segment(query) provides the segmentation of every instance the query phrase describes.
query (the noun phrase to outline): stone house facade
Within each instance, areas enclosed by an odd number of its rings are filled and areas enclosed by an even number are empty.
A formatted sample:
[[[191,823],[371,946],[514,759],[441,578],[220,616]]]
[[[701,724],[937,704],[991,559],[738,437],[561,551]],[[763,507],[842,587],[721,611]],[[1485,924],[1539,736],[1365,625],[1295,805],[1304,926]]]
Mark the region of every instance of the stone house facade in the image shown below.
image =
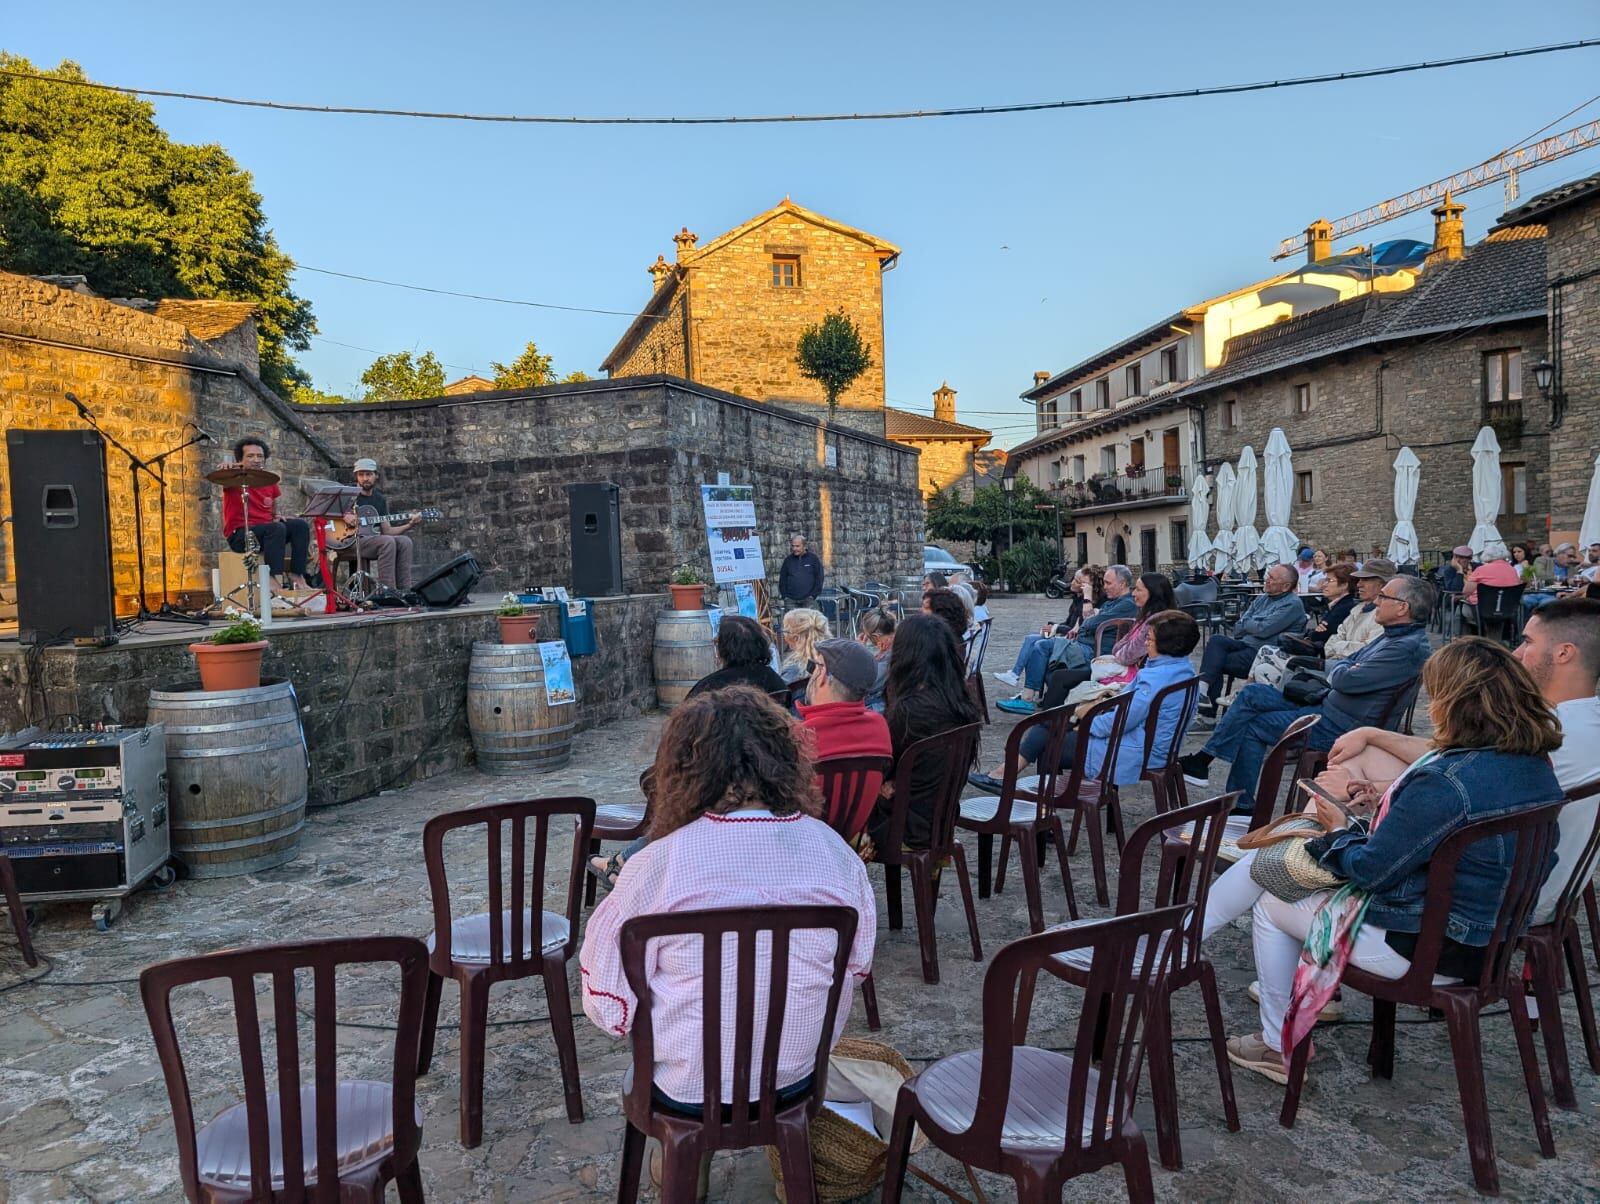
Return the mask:
[[[890,407],[885,407],[885,435],[892,442],[914,449],[920,454],[918,477],[920,494],[926,500],[942,489],[953,489],[959,496],[971,498],[974,488],[998,478],[1006,463],[1004,451],[984,449],[992,437],[991,431],[956,422],[956,392],[945,382],[933,395],[934,412],[932,416]]]
[[[883,438],[885,395],[882,278],[901,253],[895,245],[785,200],[703,246],[685,227],[676,237],[676,262],[668,263],[663,255],[648,268],[656,286],[649,301],[601,365],[611,378],[662,374],[678,376],[758,402],[775,402],[806,412],[825,411],[825,396],[819,384],[800,376],[795,354],[801,334],[829,313],[842,310],[858,325],[871,356],[871,367],[840,397],[836,423]]]

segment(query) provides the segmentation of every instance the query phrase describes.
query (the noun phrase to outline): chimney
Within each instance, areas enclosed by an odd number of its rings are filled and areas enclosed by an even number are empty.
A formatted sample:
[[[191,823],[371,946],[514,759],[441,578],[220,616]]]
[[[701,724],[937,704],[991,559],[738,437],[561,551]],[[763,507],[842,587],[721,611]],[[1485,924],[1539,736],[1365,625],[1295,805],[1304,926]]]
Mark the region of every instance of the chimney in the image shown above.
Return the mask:
[[[678,235],[674,236],[673,240],[677,247],[677,262],[682,262],[687,254],[694,249],[698,239],[697,235],[688,231],[687,227],[683,227]]]
[[[1036,389],[1050,379],[1051,373],[1046,370],[1037,371],[1033,374],[1034,386]]]
[[[1317,219],[1306,228],[1307,247],[1307,264],[1314,264],[1329,258],[1331,249],[1332,225],[1324,219]]]
[[[956,391],[950,388],[946,381],[933,393],[934,409],[934,416],[937,420],[954,423],[956,419],[956,407],[955,403]]]
[[[647,268],[653,279],[653,287],[659,289],[665,279],[672,272],[673,267],[665,261],[664,256],[658,255],[657,260]]]
[[[1435,228],[1433,250],[1425,259],[1425,265],[1430,266],[1436,262],[1459,260],[1464,254],[1464,224],[1462,218],[1465,207],[1454,201],[1448,190],[1442,202],[1430,211],[1435,216]]]

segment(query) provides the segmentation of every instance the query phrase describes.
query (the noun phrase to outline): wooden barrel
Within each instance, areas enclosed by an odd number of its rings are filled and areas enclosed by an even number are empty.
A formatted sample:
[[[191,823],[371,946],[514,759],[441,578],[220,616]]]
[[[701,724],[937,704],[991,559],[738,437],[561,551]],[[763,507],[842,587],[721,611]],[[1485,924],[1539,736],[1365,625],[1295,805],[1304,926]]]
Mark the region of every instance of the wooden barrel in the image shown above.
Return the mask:
[[[575,700],[553,703],[548,699],[542,658],[537,644],[502,644],[479,641],[474,643],[468,670],[467,715],[478,768],[485,773],[501,775],[560,767],[569,761],[575,721]]]
[[[298,701],[290,681],[272,680],[256,688],[206,692],[196,682],[151,691],[148,722],[165,724],[173,853],[197,879],[249,874],[290,861],[296,854],[305,817],[309,766]]]
[[[706,610],[678,610],[664,609],[658,613],[655,629],[653,660],[658,702],[661,707],[670,709],[683,701],[695,683],[718,668],[709,614]]]

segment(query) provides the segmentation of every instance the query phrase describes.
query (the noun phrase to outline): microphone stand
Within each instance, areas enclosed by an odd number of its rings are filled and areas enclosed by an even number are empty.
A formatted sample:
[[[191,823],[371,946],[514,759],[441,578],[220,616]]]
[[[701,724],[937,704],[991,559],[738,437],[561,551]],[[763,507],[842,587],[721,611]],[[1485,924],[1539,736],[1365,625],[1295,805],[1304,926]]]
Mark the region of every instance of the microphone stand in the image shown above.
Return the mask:
[[[208,621],[204,616],[187,613],[172,606],[170,601],[168,567],[165,461],[174,455],[201,442],[210,441],[211,436],[196,426],[195,434],[184,442],[152,457],[146,467],[158,484],[159,526],[161,533],[161,569],[162,603],[156,612],[149,617],[175,622],[205,625]]]

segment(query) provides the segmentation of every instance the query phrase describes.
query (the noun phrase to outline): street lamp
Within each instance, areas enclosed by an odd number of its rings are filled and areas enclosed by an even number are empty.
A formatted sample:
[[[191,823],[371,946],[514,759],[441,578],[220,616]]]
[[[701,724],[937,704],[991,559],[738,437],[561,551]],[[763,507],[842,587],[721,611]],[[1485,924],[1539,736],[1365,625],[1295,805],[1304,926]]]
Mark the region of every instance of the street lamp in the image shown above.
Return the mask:
[[[1542,396],[1548,399],[1554,376],[1554,365],[1547,359],[1543,359],[1533,366],[1534,377]]]
[[[1015,477],[1013,473],[1006,473],[1002,478],[1001,484],[1006,497],[1008,521],[1008,555],[1014,546],[1013,492],[1015,487]],[[1008,576],[1003,571],[1002,578]],[[1009,580],[1007,586],[1009,590]]]

